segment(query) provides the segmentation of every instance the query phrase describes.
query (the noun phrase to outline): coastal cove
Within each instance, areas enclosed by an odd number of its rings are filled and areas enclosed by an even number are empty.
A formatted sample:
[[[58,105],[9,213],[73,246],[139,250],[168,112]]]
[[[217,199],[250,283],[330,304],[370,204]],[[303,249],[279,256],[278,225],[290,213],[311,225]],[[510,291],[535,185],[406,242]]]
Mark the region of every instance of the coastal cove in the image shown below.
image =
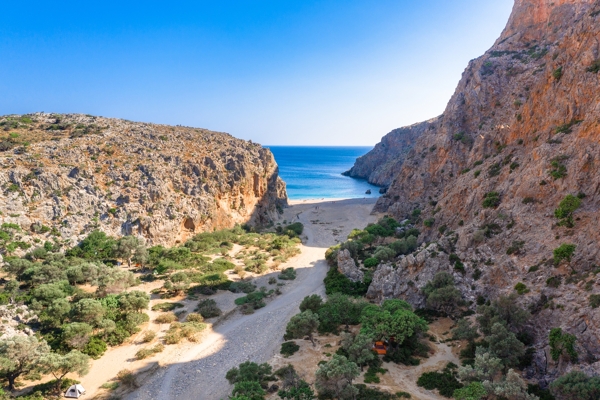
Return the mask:
[[[279,175],[286,182],[288,198],[292,200],[309,199],[356,198],[379,198],[379,187],[370,184],[365,180],[351,178],[342,175],[343,172],[349,170],[353,165],[357,158],[370,151],[372,147],[329,147],[295,146],[264,146],[272,152],[279,167]],[[370,195],[365,193],[368,190],[372,191]]]

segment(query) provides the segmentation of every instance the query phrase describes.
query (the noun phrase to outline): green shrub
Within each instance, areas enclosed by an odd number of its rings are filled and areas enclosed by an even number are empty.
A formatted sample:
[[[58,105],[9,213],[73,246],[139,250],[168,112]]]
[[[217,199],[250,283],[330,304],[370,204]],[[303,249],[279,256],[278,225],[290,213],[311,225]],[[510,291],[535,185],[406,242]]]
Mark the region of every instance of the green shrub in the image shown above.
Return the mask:
[[[99,359],[104,353],[107,349],[107,343],[100,338],[96,337],[92,337],[82,351],[82,353],[89,355],[92,359]]]
[[[410,398],[412,397],[410,393],[402,391],[398,391],[400,392],[396,392],[396,396],[399,398]]]
[[[288,341],[290,342],[286,342],[282,343],[280,353],[285,356],[283,357],[288,357],[292,355],[297,352],[300,348],[301,347],[294,342],[295,341]]]
[[[497,208],[501,201],[500,198],[500,194],[497,192],[490,192],[485,194],[484,199],[482,205],[485,208]]]
[[[515,285],[515,289],[519,295],[522,295],[529,292],[529,290],[525,284],[521,282],[520,282]]]
[[[291,237],[295,237],[300,236],[303,232],[303,224],[299,222],[297,222],[289,225],[284,228],[283,229],[284,233]]]
[[[565,159],[562,157],[558,157],[552,160],[551,161],[551,168],[549,172],[550,176],[555,180],[557,180],[563,178],[567,175],[567,169],[563,162],[561,162]]]
[[[294,268],[290,267],[283,270],[281,274],[279,274],[278,279],[283,280],[292,280],[296,279],[296,276],[297,274]]]
[[[600,59],[596,59],[586,70],[587,72],[596,73],[600,72]]]
[[[573,334],[563,333],[562,328],[552,328],[549,334],[549,340],[550,350],[551,356],[554,361],[558,361],[561,356],[564,355],[568,356],[572,360],[576,362],[578,355],[575,349],[575,344],[576,338]]]
[[[367,268],[371,268],[376,266],[379,264],[379,260],[376,258],[371,257],[366,259],[365,258],[364,265]]]
[[[558,276],[551,276],[553,277],[549,277],[546,281],[547,286],[554,288],[557,288],[561,283],[561,278]]]
[[[215,301],[211,299],[206,299],[199,302],[195,310],[205,319],[212,318],[220,316],[222,312],[218,307]]]
[[[490,166],[488,170],[488,176],[490,177],[494,177],[499,175],[503,166],[502,163],[498,162]]]
[[[421,375],[417,381],[417,385],[428,390],[438,389],[441,396],[452,398],[454,391],[463,387],[463,386],[456,378],[454,370],[456,366],[450,362],[447,367],[441,372],[426,372]]]
[[[552,76],[553,76],[555,80],[559,81],[562,77],[563,73],[563,67],[561,66],[559,67],[553,71]]]
[[[600,377],[596,376],[591,377],[580,371],[572,371],[562,376],[550,384],[551,392],[560,399],[595,400],[600,399]]]
[[[554,262],[557,266],[559,264],[564,260],[570,262],[576,248],[576,245],[572,244],[567,244],[563,243],[557,248],[553,250]]]
[[[232,282],[229,286],[229,290],[234,293],[242,293],[242,292],[247,294],[252,292],[256,290],[256,285],[255,285],[250,282],[246,281],[240,281],[236,282]]]
[[[507,250],[506,253],[507,255],[518,254],[520,253],[525,244],[525,242],[523,241],[513,241],[511,245]]]
[[[569,122],[565,124],[559,126],[555,128],[555,134],[562,133],[568,134],[572,133],[572,127],[575,125],[580,124],[584,120],[580,120],[574,119]]]
[[[559,225],[564,225],[568,227],[574,227],[573,217],[573,213],[581,206],[581,198],[574,196],[569,194],[560,202],[558,208],[554,212],[555,217],[560,220]]]
[[[429,228],[431,228],[434,224],[435,220],[433,218],[429,218],[429,219],[424,220],[423,225]]]
[[[160,314],[155,320],[156,323],[162,324],[167,323],[171,323],[177,320],[178,319],[176,315],[172,312],[165,312],[167,313]]]
[[[370,282],[367,278],[364,282],[354,282],[338,271],[336,267],[331,267],[328,272],[324,281],[327,295],[338,293],[354,296],[361,296],[367,293]]]
[[[178,308],[183,308],[184,306],[183,304],[179,303],[174,303],[165,302],[161,303],[158,303],[151,307],[152,311],[161,311],[165,312],[167,311],[171,311]]]
[[[598,308],[600,305],[600,294],[593,294],[589,296],[589,303],[591,308]]]

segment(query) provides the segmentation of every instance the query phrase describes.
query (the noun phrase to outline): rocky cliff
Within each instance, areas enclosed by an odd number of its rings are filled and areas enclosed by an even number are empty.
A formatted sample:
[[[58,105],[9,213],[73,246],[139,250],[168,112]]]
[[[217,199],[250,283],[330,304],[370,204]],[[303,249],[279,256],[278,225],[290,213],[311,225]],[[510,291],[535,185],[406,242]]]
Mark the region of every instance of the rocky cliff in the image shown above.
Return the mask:
[[[150,244],[174,245],[199,232],[233,226],[237,223],[268,224],[275,213],[287,204],[285,185],[278,175],[278,167],[271,152],[257,144],[237,139],[228,134],[180,126],[169,126],[82,115],[64,115],[38,113],[22,116],[0,117],[0,161],[0,223],[16,224],[23,230],[18,239],[25,243],[52,239],[71,246],[92,230],[99,229],[115,236],[131,234],[144,236]]]
[[[432,120],[393,130],[382,138],[381,142],[376,145],[373,150],[357,159],[354,165],[350,170],[343,173],[343,175],[361,179],[366,179],[370,183],[378,186],[389,187],[395,176],[399,173],[405,159],[414,145],[417,139],[425,132],[433,128],[437,118],[432,119]]]
[[[526,285],[519,300],[535,313],[532,323],[540,353],[536,357],[537,377],[554,373],[543,352],[550,327],[560,327],[577,336],[582,362],[594,363],[600,351],[600,318],[590,295],[600,293],[600,237],[597,220],[600,206],[600,27],[600,2],[596,0],[517,0],[506,28],[493,47],[481,57],[470,62],[444,113],[420,135],[399,169],[387,193],[377,202],[376,209],[402,219],[416,209],[421,210],[422,241],[441,241],[452,237],[453,249],[464,265],[464,270],[455,270],[445,263],[436,267],[425,259],[407,260],[402,268],[391,270],[384,265],[375,275],[370,297],[383,298],[412,293],[404,284],[408,279],[421,281],[431,274],[431,268],[450,270],[471,288],[462,290],[468,299],[479,295],[489,298],[513,292],[517,282]],[[568,195],[574,211],[554,213]],[[364,171],[365,175],[375,172],[376,168]],[[600,364],[595,363],[595,370],[600,373]]]

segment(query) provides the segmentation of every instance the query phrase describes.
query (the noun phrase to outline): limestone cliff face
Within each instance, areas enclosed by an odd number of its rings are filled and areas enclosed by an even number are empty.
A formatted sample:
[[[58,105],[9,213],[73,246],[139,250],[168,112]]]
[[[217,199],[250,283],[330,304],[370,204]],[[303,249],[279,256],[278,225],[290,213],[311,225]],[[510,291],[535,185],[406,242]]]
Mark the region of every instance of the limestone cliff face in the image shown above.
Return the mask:
[[[25,116],[9,116],[0,118],[0,125],[5,131],[0,137],[4,151],[0,151],[0,223],[16,223],[29,234],[21,236],[23,241],[56,239],[73,245],[94,228],[116,236],[131,234],[144,236],[149,243],[173,245],[199,232],[228,227],[245,222],[266,224],[279,209],[287,204],[285,185],[278,175],[278,167],[271,152],[257,144],[237,139],[227,134],[186,127],[159,125],[80,115],[62,115],[38,113]]]
[[[588,0],[517,0],[505,31],[491,49],[481,57],[470,62],[444,113],[433,126],[420,135],[401,167],[387,193],[377,203],[376,210],[402,218],[418,207],[422,211],[421,218],[433,224],[431,228],[421,226],[423,241],[439,241],[442,236],[455,238],[455,252],[465,264],[465,275],[455,272],[456,277],[470,276],[479,269],[482,277],[471,281],[476,295],[491,297],[514,292],[515,283],[523,282],[530,291],[521,296],[521,302],[537,312],[532,321],[540,353],[546,348],[548,329],[560,326],[577,336],[583,361],[593,362],[600,353],[600,315],[590,307],[589,295],[600,293],[597,267],[600,263],[600,235],[597,222],[600,202],[600,2]],[[582,196],[581,207],[574,213],[574,227],[560,226],[553,212],[567,194]],[[577,245],[572,259],[553,266],[553,251],[562,244]],[[370,291],[376,299],[400,292],[403,273],[398,272],[395,290],[376,286]],[[539,362],[535,373],[538,377],[552,375],[552,366]],[[496,192],[499,203],[483,201],[490,192]],[[381,281],[389,286],[389,272],[381,270]],[[600,363],[593,367],[600,372]],[[409,274],[413,279],[419,271]]]
[[[376,145],[373,150],[363,156],[358,158],[352,168],[343,174],[351,177],[368,180],[369,183],[379,186],[386,187],[390,186],[395,176],[399,173],[405,159],[414,145],[417,139],[425,132],[434,128],[438,118],[432,120],[393,130],[382,138],[381,142]]]

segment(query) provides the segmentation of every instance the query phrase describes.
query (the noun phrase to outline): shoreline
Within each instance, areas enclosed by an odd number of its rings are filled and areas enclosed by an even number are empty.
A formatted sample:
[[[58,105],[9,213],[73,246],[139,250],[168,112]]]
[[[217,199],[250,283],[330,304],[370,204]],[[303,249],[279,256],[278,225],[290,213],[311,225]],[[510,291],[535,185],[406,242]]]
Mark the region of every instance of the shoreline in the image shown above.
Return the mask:
[[[332,203],[344,201],[346,204],[359,203],[364,204],[370,202],[375,203],[380,197],[365,197],[363,198],[331,198],[309,199],[288,199],[288,203],[290,207],[306,204],[319,204]]]

